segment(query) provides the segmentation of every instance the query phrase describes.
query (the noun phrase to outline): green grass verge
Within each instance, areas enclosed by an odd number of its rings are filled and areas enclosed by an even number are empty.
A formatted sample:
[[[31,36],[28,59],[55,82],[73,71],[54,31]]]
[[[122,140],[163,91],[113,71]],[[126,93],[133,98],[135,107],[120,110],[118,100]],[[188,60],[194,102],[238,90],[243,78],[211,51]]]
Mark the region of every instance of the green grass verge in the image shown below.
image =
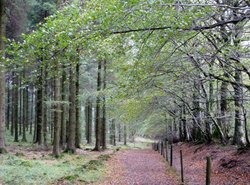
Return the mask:
[[[74,182],[94,182],[99,180],[103,177],[104,173],[104,160],[99,158],[88,155],[74,155],[64,154],[60,159],[56,159],[51,156],[47,156],[39,159],[34,160],[28,159],[24,156],[8,154],[6,155],[0,155],[0,183],[6,184],[17,185],[31,185],[42,184],[51,184],[62,181],[68,181],[74,184]]]

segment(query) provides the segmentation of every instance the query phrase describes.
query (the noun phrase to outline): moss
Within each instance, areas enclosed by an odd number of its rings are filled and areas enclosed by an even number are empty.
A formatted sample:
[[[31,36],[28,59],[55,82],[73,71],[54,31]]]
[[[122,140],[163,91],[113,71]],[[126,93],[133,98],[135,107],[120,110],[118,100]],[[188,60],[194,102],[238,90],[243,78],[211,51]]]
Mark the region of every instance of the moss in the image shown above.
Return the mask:
[[[82,169],[91,170],[98,170],[99,168],[99,167],[103,166],[103,161],[101,160],[90,160],[88,163],[82,166],[84,168]]]
[[[99,156],[98,155],[98,159],[103,161],[107,161],[112,157],[108,154],[103,154]]]
[[[16,152],[16,154],[15,155],[19,157],[21,157],[25,156],[24,153],[20,152]]]
[[[4,148],[0,148],[0,154],[6,154],[7,152],[8,151]]]
[[[72,181],[76,180],[79,176],[76,174],[72,175],[69,175],[61,178],[61,180],[65,180]]]

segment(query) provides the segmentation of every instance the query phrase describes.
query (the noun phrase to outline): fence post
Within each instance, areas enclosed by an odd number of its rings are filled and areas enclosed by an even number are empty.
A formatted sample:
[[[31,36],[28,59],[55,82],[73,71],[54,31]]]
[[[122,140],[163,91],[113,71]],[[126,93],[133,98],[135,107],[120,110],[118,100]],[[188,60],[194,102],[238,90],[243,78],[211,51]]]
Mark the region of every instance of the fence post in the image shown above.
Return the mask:
[[[180,150],[180,157],[181,171],[181,181],[184,185],[184,172],[183,163],[183,159],[182,150]]]
[[[170,152],[170,166],[173,166],[173,145],[171,143]]]
[[[207,157],[206,173],[206,185],[210,185],[211,181],[211,157]]]
[[[164,149],[163,141],[161,141],[161,155],[163,155]]]
[[[168,159],[168,141],[166,141],[166,161],[170,161]]]

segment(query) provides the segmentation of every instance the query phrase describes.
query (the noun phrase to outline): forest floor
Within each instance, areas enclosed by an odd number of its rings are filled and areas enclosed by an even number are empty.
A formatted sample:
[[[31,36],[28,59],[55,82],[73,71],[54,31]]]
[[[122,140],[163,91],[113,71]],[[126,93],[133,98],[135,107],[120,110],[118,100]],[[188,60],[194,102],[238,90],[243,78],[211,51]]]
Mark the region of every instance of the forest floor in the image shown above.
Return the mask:
[[[174,153],[173,167],[180,173],[180,149],[183,153],[185,184],[194,185],[201,185],[205,184],[206,162],[206,157],[211,155],[212,161],[212,168],[211,185],[250,185],[250,150],[242,151],[238,151],[235,146],[223,146],[214,144],[208,145],[196,145],[188,143],[179,143],[174,145],[173,149]]]
[[[13,143],[7,147],[9,154],[0,155],[0,184],[22,185],[35,184],[48,184],[59,185],[82,184],[105,185],[176,185],[180,184],[180,158],[179,151],[183,150],[185,185],[201,185],[205,184],[205,176],[206,156],[211,156],[212,160],[212,172],[211,185],[250,185],[250,150],[244,151],[238,151],[236,147],[232,146],[223,146],[214,144],[210,145],[196,145],[188,143],[179,143],[174,145],[174,158],[173,167],[171,167],[159,153],[150,149],[148,143],[139,141],[135,143],[129,143],[128,146],[109,146],[108,150],[101,152],[94,152],[90,150],[94,146],[83,146],[84,149],[77,149],[77,155],[72,155],[63,153],[58,159],[51,155],[51,150],[45,150],[36,146],[22,143]]]
[[[143,149],[139,150],[134,149],[132,150],[124,150],[117,152],[113,158],[109,160],[107,166],[106,179],[101,182],[95,183],[95,185],[176,185],[180,184],[177,179],[179,179],[178,175],[176,175],[175,171],[171,168],[169,166],[161,156],[156,152],[150,149]]]
[[[84,149],[77,149],[76,154],[62,153],[59,158],[55,158],[52,154],[51,146],[47,151],[43,148],[36,146],[23,146],[22,143],[13,144],[7,147],[8,153],[0,156],[0,185],[4,184],[15,185],[46,185],[50,184],[57,185],[84,184],[88,184],[99,180],[104,178],[106,161],[112,156],[115,151],[114,149],[110,149],[103,152],[94,152],[89,150]],[[87,147],[92,148],[92,145]]]

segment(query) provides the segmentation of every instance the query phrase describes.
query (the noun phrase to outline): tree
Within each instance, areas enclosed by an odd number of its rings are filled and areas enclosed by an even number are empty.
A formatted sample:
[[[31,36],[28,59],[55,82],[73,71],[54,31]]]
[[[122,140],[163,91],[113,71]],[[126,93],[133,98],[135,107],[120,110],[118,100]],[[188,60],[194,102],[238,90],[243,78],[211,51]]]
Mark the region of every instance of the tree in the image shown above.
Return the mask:
[[[4,153],[6,152],[5,145],[5,136],[4,138],[5,130],[5,70],[3,65],[1,65],[0,68],[0,153]],[[7,1],[3,0],[0,3],[0,47],[1,61],[2,61],[4,54],[4,47],[5,49],[4,43],[5,33],[6,19],[5,14],[6,2]]]

